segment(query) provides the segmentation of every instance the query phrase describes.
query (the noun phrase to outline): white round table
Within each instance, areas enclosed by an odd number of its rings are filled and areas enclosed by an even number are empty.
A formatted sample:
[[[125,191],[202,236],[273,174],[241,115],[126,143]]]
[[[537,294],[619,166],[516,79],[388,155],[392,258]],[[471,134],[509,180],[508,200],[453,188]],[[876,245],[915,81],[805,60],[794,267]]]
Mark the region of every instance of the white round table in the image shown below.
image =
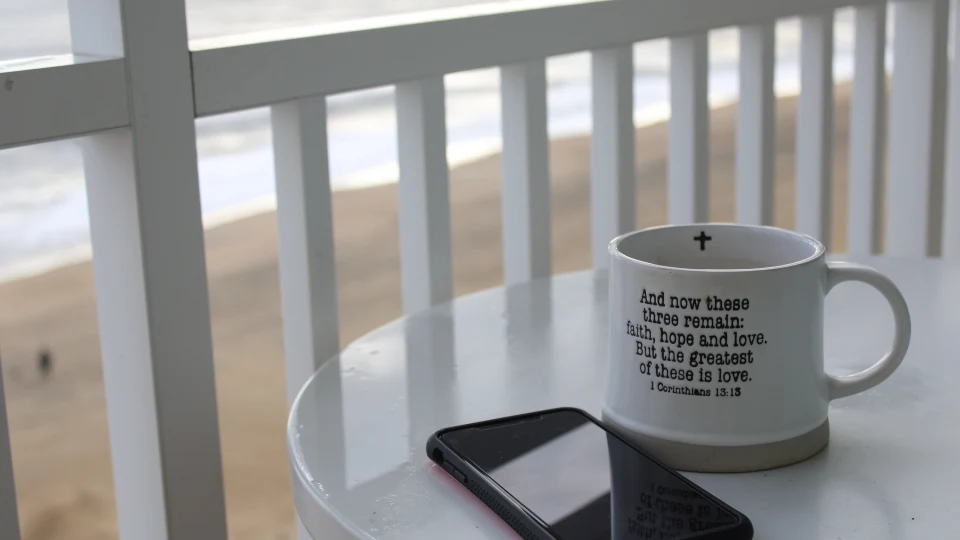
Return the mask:
[[[428,460],[424,449],[428,436],[443,427],[558,406],[575,406],[599,416],[606,373],[607,280],[605,272],[582,272],[474,294],[385,326],[356,341],[320,368],[304,387],[291,410],[288,436],[297,511],[308,532],[318,540],[345,538],[457,540],[517,538],[510,529],[460,485]],[[935,260],[857,258],[887,274],[899,285],[912,311],[913,337],[906,360],[889,380],[866,393],[833,402],[830,409],[831,441],[826,451],[803,463],[772,471],[731,475],[690,474],[695,481],[751,518],[758,539],[865,539],[960,538],[960,263]],[[893,324],[887,303],[867,285],[841,284],[828,297],[825,336],[828,371],[851,373],[875,361],[888,347]]]

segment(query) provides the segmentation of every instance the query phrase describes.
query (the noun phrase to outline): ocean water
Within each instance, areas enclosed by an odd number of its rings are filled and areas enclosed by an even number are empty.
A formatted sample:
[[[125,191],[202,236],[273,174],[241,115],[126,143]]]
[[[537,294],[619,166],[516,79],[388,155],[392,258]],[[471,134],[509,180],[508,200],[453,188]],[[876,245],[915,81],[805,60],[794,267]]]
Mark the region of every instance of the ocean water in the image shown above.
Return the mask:
[[[0,151],[0,280],[10,280],[90,257],[89,232],[80,149],[73,139]],[[274,208],[273,168],[268,109],[261,108],[200,119],[196,123],[204,226],[211,226]],[[392,88],[385,87],[328,97],[330,160],[333,190],[352,189],[397,181],[394,101]],[[187,0],[190,40],[475,3],[471,0]],[[496,68],[447,75],[448,159],[453,166],[500,150],[499,76]],[[15,59],[70,53],[67,0],[0,0],[0,71]],[[548,130],[552,137],[589,133],[591,125],[590,104],[589,55],[581,52],[548,60]],[[639,126],[669,117],[669,45],[664,39],[635,45],[634,118]],[[715,106],[737,99],[737,30],[721,29],[711,33],[710,101]],[[798,91],[798,21],[790,19],[778,23],[776,84],[779,95]],[[837,12],[835,78],[848,79],[852,71],[852,12]]]

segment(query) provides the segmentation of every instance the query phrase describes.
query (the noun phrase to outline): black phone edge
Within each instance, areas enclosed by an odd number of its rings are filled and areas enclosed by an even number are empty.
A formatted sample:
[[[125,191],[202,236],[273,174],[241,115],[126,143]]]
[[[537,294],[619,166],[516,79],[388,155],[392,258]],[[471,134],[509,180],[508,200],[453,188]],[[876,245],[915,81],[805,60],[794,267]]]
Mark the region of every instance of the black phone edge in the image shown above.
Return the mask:
[[[443,435],[451,431],[514,422],[557,412],[568,411],[582,415],[609,434],[613,436],[698,493],[735,517],[737,521],[731,525],[687,536],[681,540],[707,539],[712,540],[742,540],[752,538],[754,530],[749,518],[661,461],[585,411],[574,407],[559,407],[444,428],[437,431],[427,440],[426,449],[428,458],[442,468],[450,476],[463,485],[525,540],[557,540],[545,523],[470,461],[443,441]],[[435,450],[443,452],[443,463],[436,459]],[[463,478],[459,477],[454,471],[459,471]]]

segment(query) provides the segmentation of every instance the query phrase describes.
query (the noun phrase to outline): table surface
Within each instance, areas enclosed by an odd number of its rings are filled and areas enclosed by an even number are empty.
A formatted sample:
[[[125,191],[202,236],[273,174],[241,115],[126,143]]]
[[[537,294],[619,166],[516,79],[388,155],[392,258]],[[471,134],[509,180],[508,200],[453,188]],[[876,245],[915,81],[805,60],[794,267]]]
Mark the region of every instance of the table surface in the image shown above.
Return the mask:
[[[507,526],[425,456],[427,437],[443,427],[558,406],[575,406],[599,416],[606,371],[607,273],[582,272],[474,294],[382,327],[348,346],[306,383],[291,412],[288,434],[296,505],[303,524],[314,538],[437,539],[494,539],[517,538]],[[900,287],[912,312],[913,336],[906,360],[891,378],[868,392],[831,403],[831,442],[826,450],[806,462],[775,470],[745,474],[689,474],[693,480],[751,518],[758,539],[861,539],[960,538],[960,367],[960,262],[887,258],[854,258],[889,275]],[[826,298],[825,349],[827,370],[836,374],[853,373],[874,362],[888,348],[894,321],[885,300],[867,285],[841,284]]]

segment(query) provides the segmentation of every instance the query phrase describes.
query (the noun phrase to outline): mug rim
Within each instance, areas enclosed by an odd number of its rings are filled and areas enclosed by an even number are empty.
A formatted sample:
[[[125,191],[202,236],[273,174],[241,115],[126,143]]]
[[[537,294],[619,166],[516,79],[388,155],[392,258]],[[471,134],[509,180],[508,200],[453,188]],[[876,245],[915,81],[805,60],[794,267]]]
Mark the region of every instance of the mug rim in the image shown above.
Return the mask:
[[[669,224],[649,227],[621,234],[610,241],[608,245],[608,251],[612,258],[634,263],[655,269],[676,272],[705,273],[749,273],[785,269],[804,265],[823,257],[826,251],[825,246],[821,242],[809,235],[773,226],[718,222],[701,222],[703,223]],[[712,269],[690,268],[662,265],[638,259],[624,254],[619,248],[620,243],[627,238],[668,228],[696,228],[705,226],[745,229],[757,229],[771,231],[789,236],[796,240],[811,245],[815,248],[813,254],[799,260],[780,265],[774,265],[758,267],[725,269]]]

